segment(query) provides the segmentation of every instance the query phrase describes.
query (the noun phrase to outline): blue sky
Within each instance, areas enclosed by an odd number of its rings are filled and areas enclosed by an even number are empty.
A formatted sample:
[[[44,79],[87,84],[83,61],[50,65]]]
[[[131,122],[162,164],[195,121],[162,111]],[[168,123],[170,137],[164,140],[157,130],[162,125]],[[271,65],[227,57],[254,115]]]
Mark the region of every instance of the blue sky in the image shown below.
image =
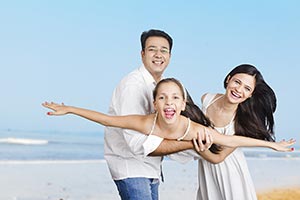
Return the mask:
[[[52,117],[45,116],[47,110],[41,107],[43,101],[53,101],[107,112],[112,91],[122,77],[141,64],[139,36],[142,32],[151,28],[161,29],[169,33],[174,40],[171,62],[165,76],[176,77],[182,81],[195,100],[199,105],[201,95],[206,92],[223,92],[222,83],[225,76],[232,68],[242,63],[251,63],[258,67],[267,81],[277,94],[278,106],[275,116],[277,138],[299,138],[298,115],[300,110],[298,103],[300,97],[298,88],[300,84],[299,76],[300,24],[299,1],[282,1],[187,1],[102,1],[91,0],[87,1],[32,1],[8,1],[0,3],[0,60],[1,74],[0,83],[1,93],[0,116],[0,130],[14,129],[24,130],[93,131],[102,131],[103,127],[74,116]]]

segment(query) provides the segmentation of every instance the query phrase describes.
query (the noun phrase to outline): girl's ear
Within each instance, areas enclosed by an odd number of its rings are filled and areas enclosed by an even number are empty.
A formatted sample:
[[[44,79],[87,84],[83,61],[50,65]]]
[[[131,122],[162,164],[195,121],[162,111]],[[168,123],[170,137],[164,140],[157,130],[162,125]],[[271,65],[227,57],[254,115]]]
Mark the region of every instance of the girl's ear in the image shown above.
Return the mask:
[[[182,104],[182,109],[180,110],[184,111],[186,107],[186,101],[183,101]]]
[[[153,102],[154,110],[156,113],[157,109],[157,105],[155,100]]]

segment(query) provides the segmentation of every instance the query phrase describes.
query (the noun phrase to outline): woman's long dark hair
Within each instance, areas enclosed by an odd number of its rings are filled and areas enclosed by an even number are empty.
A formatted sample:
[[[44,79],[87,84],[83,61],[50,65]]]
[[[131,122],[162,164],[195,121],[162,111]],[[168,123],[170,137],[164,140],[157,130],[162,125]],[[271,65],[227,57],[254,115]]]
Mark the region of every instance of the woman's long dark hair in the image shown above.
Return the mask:
[[[264,140],[271,141],[275,141],[274,128],[274,119],[273,114],[276,109],[276,96],[274,92],[270,86],[265,82],[263,77],[261,73],[253,66],[249,64],[243,64],[236,67],[225,77],[224,82],[224,87],[226,90],[228,79],[232,78],[236,74],[241,73],[250,75],[255,78],[255,88],[252,94],[252,96],[245,101],[239,104],[236,112],[235,121],[235,134],[237,135],[249,137]]]

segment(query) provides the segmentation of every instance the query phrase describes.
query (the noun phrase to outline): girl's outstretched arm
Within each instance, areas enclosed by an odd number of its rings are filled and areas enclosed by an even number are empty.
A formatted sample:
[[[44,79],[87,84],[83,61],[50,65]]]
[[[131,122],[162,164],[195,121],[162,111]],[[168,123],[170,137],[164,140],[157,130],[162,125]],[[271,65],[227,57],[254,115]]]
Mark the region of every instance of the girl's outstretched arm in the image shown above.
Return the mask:
[[[148,125],[147,124],[147,118],[148,120],[150,115],[137,115],[117,116],[113,116],[107,115],[103,113],[90,110],[82,108],[71,106],[67,106],[63,104],[59,104],[51,102],[51,103],[46,102],[42,104],[43,106],[52,110],[51,112],[47,112],[48,115],[55,116],[70,114],[78,115],[79,116],[95,122],[100,124],[104,126],[108,126],[121,128],[130,129],[146,134],[147,134],[150,129]]]

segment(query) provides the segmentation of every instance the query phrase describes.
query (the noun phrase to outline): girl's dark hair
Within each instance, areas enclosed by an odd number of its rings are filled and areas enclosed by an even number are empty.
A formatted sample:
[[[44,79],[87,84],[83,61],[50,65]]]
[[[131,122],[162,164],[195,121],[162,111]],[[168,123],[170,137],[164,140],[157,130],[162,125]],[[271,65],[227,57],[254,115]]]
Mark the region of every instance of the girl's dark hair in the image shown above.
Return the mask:
[[[156,84],[156,86],[153,91],[153,98],[155,101],[157,94],[157,92],[160,86],[164,83],[172,82],[174,83],[179,87],[182,94],[182,96],[184,100],[186,99],[185,90],[183,86],[180,81],[174,78],[165,78],[161,80]]]
[[[142,33],[140,38],[142,50],[143,51],[145,50],[146,40],[150,37],[161,37],[165,38],[168,42],[169,43],[170,53],[171,53],[172,48],[173,44],[173,40],[171,36],[165,32],[161,30],[151,29],[147,31],[145,31]]]
[[[236,112],[235,121],[235,134],[237,135],[249,137],[264,140],[271,141],[275,141],[274,128],[274,119],[273,114],[276,109],[276,96],[274,92],[270,86],[265,82],[263,77],[261,73],[253,65],[247,64],[243,64],[236,67],[225,77],[224,82],[224,88],[226,89],[227,85],[227,81],[232,78],[235,74],[242,73],[250,75],[255,78],[255,88],[252,94],[252,96],[245,101],[239,104]]]
[[[181,116],[182,115],[189,118],[193,121],[202,125],[213,128],[213,126],[210,120],[206,117],[202,111],[194,102],[192,98],[189,94],[187,90],[186,89],[187,98],[186,102],[186,106],[185,110],[181,112]],[[221,149],[221,147],[213,143],[209,150],[213,153],[217,154]]]

